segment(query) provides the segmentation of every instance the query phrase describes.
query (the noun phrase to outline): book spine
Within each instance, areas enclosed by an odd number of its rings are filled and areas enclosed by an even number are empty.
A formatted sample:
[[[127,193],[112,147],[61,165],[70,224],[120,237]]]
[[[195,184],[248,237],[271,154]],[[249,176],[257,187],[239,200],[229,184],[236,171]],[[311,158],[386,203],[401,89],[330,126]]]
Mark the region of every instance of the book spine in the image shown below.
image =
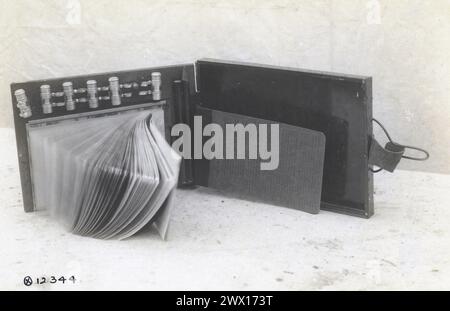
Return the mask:
[[[189,126],[190,129],[193,130],[193,115],[194,109],[189,90],[189,82],[186,80],[175,80],[173,83],[174,106],[173,109],[173,122],[172,126],[178,123],[183,123]],[[178,187],[189,187],[195,185],[194,178],[194,167],[193,169],[194,161],[190,158],[183,158],[181,164]],[[176,138],[172,137],[172,143]],[[192,140],[191,143],[192,146]]]

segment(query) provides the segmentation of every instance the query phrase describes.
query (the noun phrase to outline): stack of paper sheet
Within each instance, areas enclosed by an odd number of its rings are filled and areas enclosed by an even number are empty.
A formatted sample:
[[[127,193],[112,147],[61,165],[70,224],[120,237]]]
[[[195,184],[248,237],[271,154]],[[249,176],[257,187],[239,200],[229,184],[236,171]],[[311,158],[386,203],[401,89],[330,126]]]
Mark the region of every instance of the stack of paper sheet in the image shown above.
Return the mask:
[[[123,239],[131,236],[150,223],[154,223],[161,235],[165,237],[169,219],[169,212],[172,194],[177,183],[180,161],[180,157],[168,144],[152,121],[152,114],[148,110],[105,117],[85,119],[74,122],[60,122],[54,125],[29,128],[30,143],[29,147],[32,164],[33,192],[36,206],[47,209],[71,231],[76,234],[104,239]]]

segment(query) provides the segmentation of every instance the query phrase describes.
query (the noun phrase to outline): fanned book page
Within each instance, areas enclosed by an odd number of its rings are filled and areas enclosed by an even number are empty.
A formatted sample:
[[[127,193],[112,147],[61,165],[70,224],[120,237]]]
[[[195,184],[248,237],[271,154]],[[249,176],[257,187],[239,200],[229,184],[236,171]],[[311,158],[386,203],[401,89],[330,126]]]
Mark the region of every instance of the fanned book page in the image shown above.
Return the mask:
[[[71,122],[60,122],[54,125],[36,126],[28,128],[30,156],[32,160],[33,193],[36,209],[46,209],[72,232],[79,235],[103,239],[123,239],[131,236],[148,224],[154,224],[161,236],[165,238],[168,227],[172,194],[177,183],[181,158],[168,144],[152,119],[152,112],[143,110],[108,116],[78,120]]]

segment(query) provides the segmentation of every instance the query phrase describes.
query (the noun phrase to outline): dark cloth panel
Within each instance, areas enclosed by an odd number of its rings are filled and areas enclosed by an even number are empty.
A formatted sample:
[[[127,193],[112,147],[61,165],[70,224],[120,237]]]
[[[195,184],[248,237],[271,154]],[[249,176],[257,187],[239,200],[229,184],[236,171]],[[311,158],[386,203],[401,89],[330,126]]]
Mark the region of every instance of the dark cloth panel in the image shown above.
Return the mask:
[[[323,166],[325,147],[325,136],[320,132],[284,124],[279,124],[280,141],[279,146],[279,167],[274,170],[260,170],[260,164],[262,160],[238,159],[208,160],[204,159],[195,161],[195,177],[197,185],[218,189],[224,193],[242,198],[296,209],[315,214],[319,212],[321,195]],[[197,114],[203,116],[203,127],[209,122],[219,124],[225,129],[225,124],[235,124],[240,123],[244,125],[251,123],[258,125],[262,123],[269,124],[275,123],[266,120],[202,108],[197,108]]]

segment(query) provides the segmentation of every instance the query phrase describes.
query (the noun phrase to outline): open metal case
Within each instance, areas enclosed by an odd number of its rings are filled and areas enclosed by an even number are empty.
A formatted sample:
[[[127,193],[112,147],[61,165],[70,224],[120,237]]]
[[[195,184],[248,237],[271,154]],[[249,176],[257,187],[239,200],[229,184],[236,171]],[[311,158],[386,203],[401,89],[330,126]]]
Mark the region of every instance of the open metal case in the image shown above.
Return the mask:
[[[161,67],[11,84],[11,88],[24,207],[27,212],[34,210],[31,170],[32,161],[29,156],[27,127],[34,123],[55,122],[63,118],[93,117],[100,114],[118,113],[129,108],[150,107],[161,107],[164,112],[164,126],[167,140],[171,142],[170,129],[176,123],[192,124],[194,115],[201,115],[213,122],[219,123],[234,120],[241,123],[266,121],[280,123],[281,135],[287,142],[284,153],[288,154],[284,160],[286,166],[280,166],[280,172],[258,173],[252,165],[236,161],[230,164],[219,164],[213,160],[184,160],[180,174],[179,186],[197,185],[216,188],[234,194],[278,205],[296,208],[297,202],[306,202],[302,210],[317,214],[319,207],[313,202],[318,196],[321,209],[367,218],[373,215],[373,181],[369,156],[372,139],[372,81],[370,77],[337,74],[297,69],[206,59],[202,59],[193,64]],[[44,113],[40,87],[44,84],[58,91],[66,80],[72,82],[72,87],[80,92],[74,94],[74,100],[82,102],[86,100],[83,94],[87,81],[95,80],[99,86],[98,91],[106,94],[94,112],[86,103],[78,105],[76,109],[68,110],[55,104],[52,113]],[[118,77],[122,87],[129,88],[118,107],[113,105],[106,86],[110,76]],[[151,72],[161,72],[161,97],[152,97],[147,85]],[[26,102],[21,103],[19,90],[26,92]],[[62,92],[54,92],[54,96],[63,96]],[[299,145],[303,150],[296,150]]]

